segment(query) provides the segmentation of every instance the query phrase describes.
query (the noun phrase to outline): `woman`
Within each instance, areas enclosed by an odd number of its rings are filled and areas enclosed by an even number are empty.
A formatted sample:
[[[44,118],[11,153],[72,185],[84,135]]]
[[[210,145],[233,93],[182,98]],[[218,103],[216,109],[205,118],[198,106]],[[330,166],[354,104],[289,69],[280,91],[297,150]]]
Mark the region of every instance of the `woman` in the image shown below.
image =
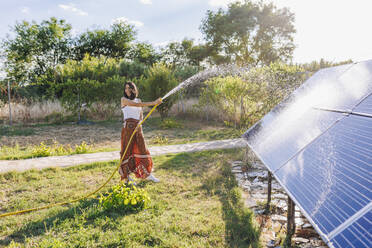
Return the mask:
[[[133,137],[128,149],[122,161],[119,171],[122,180],[133,181],[130,177],[130,173],[134,173],[137,178],[147,179],[156,182],[160,181],[152,174],[153,162],[145,143],[141,125]],[[138,92],[137,88],[133,82],[126,82],[124,86],[124,97],[121,98],[121,106],[124,117],[124,123],[121,134],[121,148],[120,157],[122,158],[123,155],[130,138],[133,132],[143,117],[142,107],[147,106],[153,106],[162,103],[161,97],[153,102],[143,102],[138,98]]]

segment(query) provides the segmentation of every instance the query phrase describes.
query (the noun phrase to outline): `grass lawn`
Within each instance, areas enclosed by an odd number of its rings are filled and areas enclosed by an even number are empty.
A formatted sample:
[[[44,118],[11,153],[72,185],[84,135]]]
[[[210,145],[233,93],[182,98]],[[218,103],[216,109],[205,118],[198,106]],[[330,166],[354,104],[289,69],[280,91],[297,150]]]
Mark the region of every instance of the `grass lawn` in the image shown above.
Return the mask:
[[[126,213],[119,211],[105,211],[99,206],[97,198],[92,198],[66,206],[61,206],[17,216],[11,216],[0,219],[0,246],[11,247],[214,247],[259,247],[259,232],[252,212],[243,206],[241,194],[230,168],[229,161],[240,159],[243,154],[243,149],[233,149],[179,154],[154,157],[155,174],[162,181],[158,184],[142,181],[138,186],[146,190],[151,199],[149,208],[138,212]],[[74,198],[92,191],[108,177],[116,165],[117,161],[105,163],[97,163],[66,168],[49,169],[19,173],[12,172],[0,175],[0,213],[30,208]],[[107,190],[119,181],[118,174],[102,192]]]
[[[88,148],[84,153],[102,152],[120,150],[120,136],[122,124],[121,121],[105,121],[90,125],[78,125],[72,124],[50,125],[42,124],[25,127],[24,126],[4,127],[0,128],[0,160],[24,159],[41,156],[49,156],[40,145],[42,141],[48,148],[57,147],[63,147],[67,151],[52,152],[50,156],[75,154],[75,146],[81,146],[82,142],[89,144]],[[234,128],[225,126],[220,123],[207,122],[203,123],[198,120],[179,118],[173,118],[166,122],[162,122],[160,117],[153,116],[144,122],[143,127],[144,134],[147,144],[151,146],[156,145],[168,145],[190,143],[215,140],[227,139],[240,137],[242,132]]]

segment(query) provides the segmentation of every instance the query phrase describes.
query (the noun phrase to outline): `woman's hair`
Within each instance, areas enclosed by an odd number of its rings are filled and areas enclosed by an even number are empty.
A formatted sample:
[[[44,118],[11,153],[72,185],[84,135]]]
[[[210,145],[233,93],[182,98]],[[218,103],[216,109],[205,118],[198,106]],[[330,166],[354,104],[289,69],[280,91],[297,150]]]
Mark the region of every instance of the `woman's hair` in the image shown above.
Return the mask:
[[[134,100],[137,96],[138,98],[138,91],[136,86],[133,82],[129,81],[127,81],[124,85],[124,97],[129,98],[127,99]],[[131,94],[128,96],[125,91],[126,84],[127,85],[129,85],[129,87],[131,90]]]

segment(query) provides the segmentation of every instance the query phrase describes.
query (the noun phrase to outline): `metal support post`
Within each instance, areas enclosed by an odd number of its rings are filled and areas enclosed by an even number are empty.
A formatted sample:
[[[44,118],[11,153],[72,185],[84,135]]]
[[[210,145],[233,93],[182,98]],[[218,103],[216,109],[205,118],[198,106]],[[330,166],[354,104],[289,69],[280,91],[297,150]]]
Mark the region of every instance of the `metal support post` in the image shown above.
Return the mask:
[[[272,185],[272,175],[270,171],[268,171],[268,194],[266,206],[265,213],[270,213],[270,205],[271,201]]]

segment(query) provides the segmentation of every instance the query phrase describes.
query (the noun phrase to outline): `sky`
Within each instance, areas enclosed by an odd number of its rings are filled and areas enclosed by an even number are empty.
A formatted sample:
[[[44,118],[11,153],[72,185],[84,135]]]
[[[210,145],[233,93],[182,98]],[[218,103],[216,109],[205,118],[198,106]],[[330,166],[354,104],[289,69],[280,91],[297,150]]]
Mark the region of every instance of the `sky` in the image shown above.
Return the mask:
[[[74,35],[90,29],[99,28],[107,28],[117,20],[125,20],[135,25],[137,30],[137,41],[146,41],[156,46],[160,46],[172,41],[180,41],[185,38],[191,38],[198,42],[203,42],[203,36],[199,29],[201,22],[205,17],[208,10],[216,11],[220,8],[225,8],[233,0],[73,0],[69,1],[55,0],[0,0],[0,39],[4,39],[7,34],[11,34],[11,29],[16,23],[24,20],[29,21],[33,20],[39,23],[52,17],[64,19],[72,26]],[[296,48],[293,55],[293,63],[304,63],[323,58],[328,61],[335,62],[351,59],[355,62],[372,59],[372,33],[369,26],[372,22],[372,0],[366,0],[263,0],[267,2],[272,2],[279,8],[287,7],[295,16],[295,27],[297,31],[294,36]]]

